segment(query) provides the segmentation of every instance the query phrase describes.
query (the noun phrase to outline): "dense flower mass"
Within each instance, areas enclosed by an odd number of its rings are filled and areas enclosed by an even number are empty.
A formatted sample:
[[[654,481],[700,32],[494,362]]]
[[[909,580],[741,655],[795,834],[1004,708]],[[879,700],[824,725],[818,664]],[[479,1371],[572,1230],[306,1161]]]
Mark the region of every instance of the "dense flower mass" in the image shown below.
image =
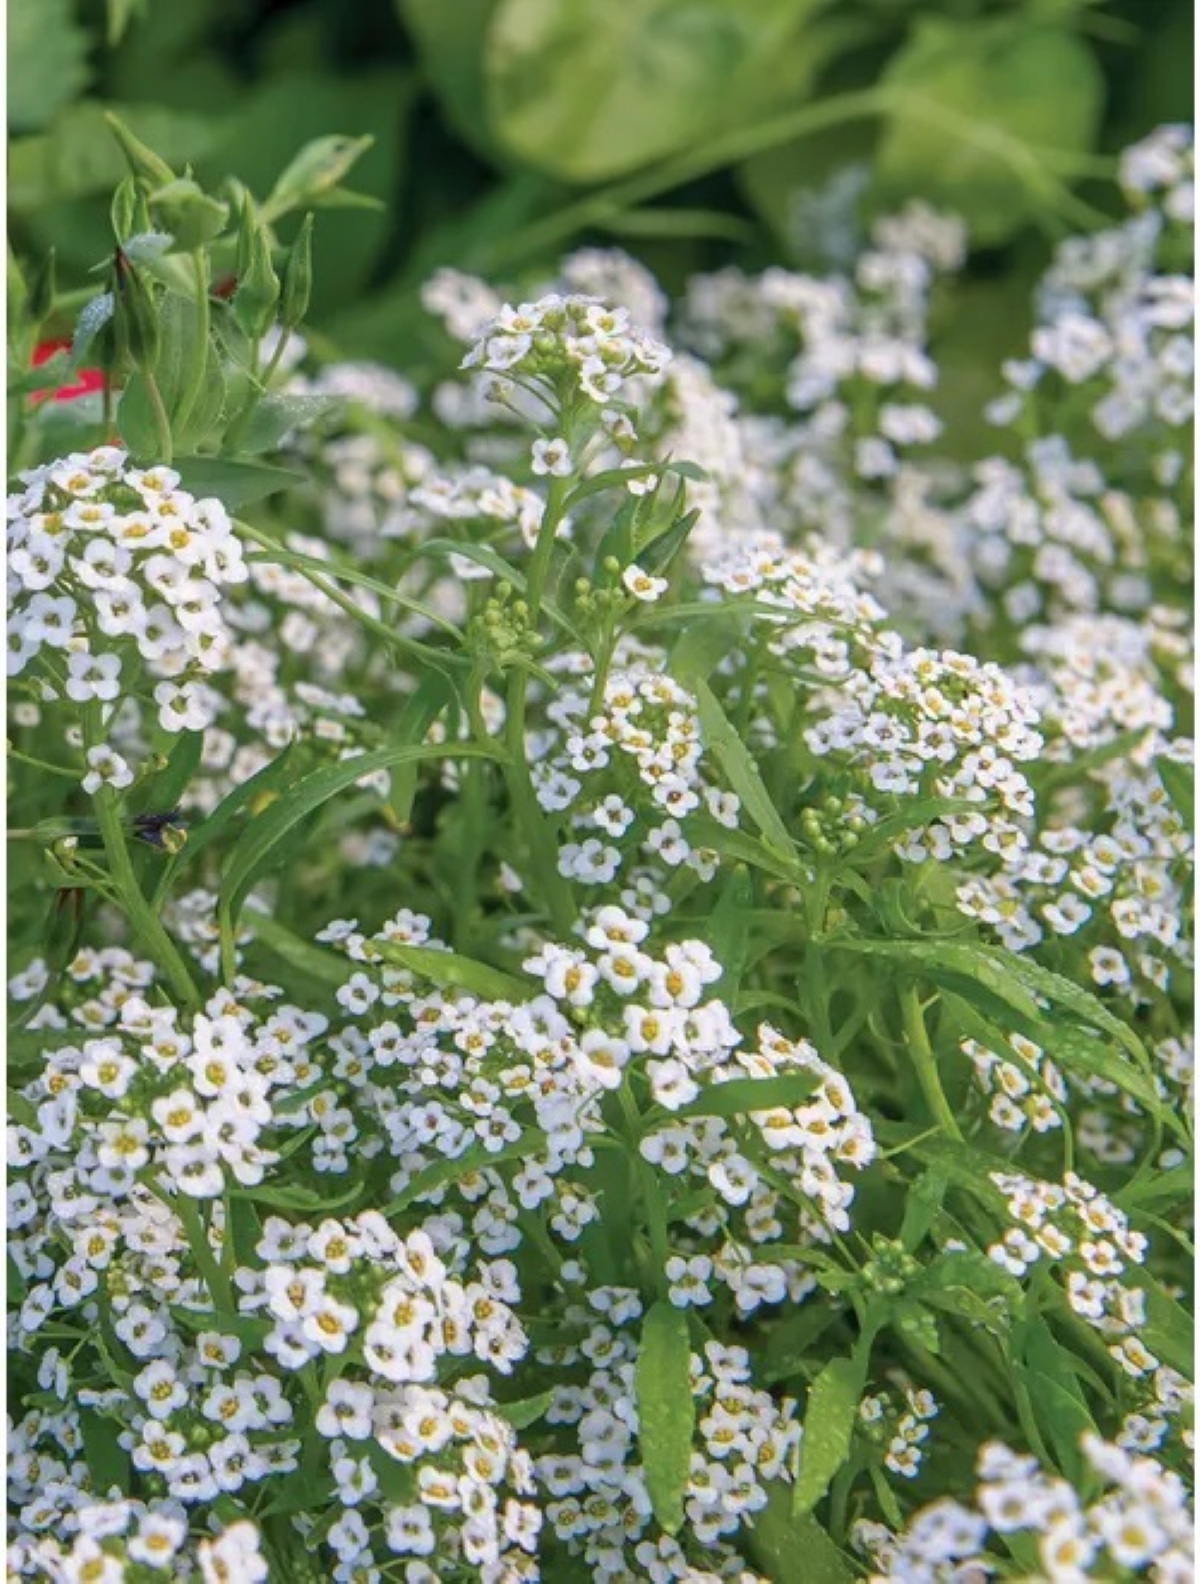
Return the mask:
[[[215,499],[197,500],[181,486],[180,474],[169,468],[134,468],[119,448],[106,447],[35,468],[22,475],[23,489],[8,501],[9,676],[19,676],[38,659],[64,696],[79,704],[114,701],[137,682],[139,664],[157,683],[154,692],[160,722],[166,731],[197,730],[211,719],[195,681],[228,663],[230,639],[221,608],[224,590],[248,577],[241,546],[225,508]]]
[[[695,276],[675,303],[643,265],[612,248],[572,253],[553,275],[493,284],[447,268],[422,293],[446,332],[413,370],[317,359],[283,308],[248,338],[218,319],[246,405],[230,416],[231,477],[269,491],[236,506],[186,489],[187,470],[111,442],[88,405],[24,399],[9,514],[10,832],[15,875],[9,1128],[10,1578],[81,1584],[647,1580],[781,1584],[799,1577],[945,1582],[1190,1578],[1193,745],[1189,656],[1191,135],[1167,127],[1122,157],[1129,217],[1058,246],[1037,296],[1027,355],[995,371],[995,448],[955,440],[931,326],[968,257],[965,226],[922,203],[827,236],[830,267]],[[227,312],[258,325],[256,276],[246,273]],[[834,217],[860,189],[841,181],[811,208]]]

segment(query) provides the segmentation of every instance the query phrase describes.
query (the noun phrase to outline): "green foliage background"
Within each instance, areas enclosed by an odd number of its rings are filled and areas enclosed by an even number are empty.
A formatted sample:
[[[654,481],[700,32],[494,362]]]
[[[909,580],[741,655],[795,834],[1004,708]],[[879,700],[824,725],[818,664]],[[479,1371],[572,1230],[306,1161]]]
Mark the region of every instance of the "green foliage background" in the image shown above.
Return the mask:
[[[1030,287],[1057,232],[1094,223],[1109,209],[1111,154],[1161,121],[1190,116],[1192,7],[1183,0],[364,0],[9,0],[10,234],[18,256],[33,268],[53,243],[61,288],[84,290],[110,250],[108,195],[125,168],[101,115],[111,107],[175,167],[191,162],[201,182],[231,171],[261,192],[303,142],[325,133],[370,134],[376,141],[353,175],[371,207],[337,208],[318,217],[314,324],[345,354],[378,356],[419,368],[424,334],[415,291],[436,265],[521,276],[580,241],[616,242],[643,258],[669,287],[719,265],[825,267],[828,232],[799,196],[856,164],[864,169],[863,217],[915,194],[963,213],[972,225],[973,267],[934,349],[946,370],[945,408],[973,406],[972,375],[1022,343]]]

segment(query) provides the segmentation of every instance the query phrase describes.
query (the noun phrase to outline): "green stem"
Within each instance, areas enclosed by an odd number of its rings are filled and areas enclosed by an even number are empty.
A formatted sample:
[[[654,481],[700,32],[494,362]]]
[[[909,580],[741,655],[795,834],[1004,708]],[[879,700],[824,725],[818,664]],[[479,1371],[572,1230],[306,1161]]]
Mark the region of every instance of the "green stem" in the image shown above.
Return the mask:
[[[152,373],[145,371],[143,377],[154,418],[159,453],[158,460],[162,465],[169,466],[173,459],[173,444],[170,421],[157,382]]]
[[[560,932],[569,932],[578,915],[569,884],[559,872],[557,843],[536,797],[527,761],[525,739],[528,673],[519,667],[509,672],[506,706],[506,740],[509,751],[505,771],[515,811],[522,826],[544,887],[553,921]],[[572,480],[554,478],[551,482],[528,577],[526,593],[531,625],[536,624],[545,590],[555,538]],[[564,433],[570,433],[564,422]]]
[[[920,1002],[915,987],[908,984],[900,992],[900,1005],[908,1049],[918,1081],[932,1114],[951,1138],[961,1142],[963,1137],[956,1118],[942,1087],[936,1058],[930,1043]]]
[[[165,974],[173,990],[186,1008],[197,1009],[201,1004],[201,998],[184,960],[143,893],[131,861],[120,816],[118,795],[111,787],[100,787],[95,796],[95,807],[111,876],[122,908],[145,948]]]
[[[242,405],[229,427],[223,443],[223,449],[227,452],[234,452],[255,407],[266,393],[292,334],[290,328],[281,330],[278,342],[265,368],[260,373],[256,370],[251,376],[251,387]],[[257,343],[254,357],[257,363]]]

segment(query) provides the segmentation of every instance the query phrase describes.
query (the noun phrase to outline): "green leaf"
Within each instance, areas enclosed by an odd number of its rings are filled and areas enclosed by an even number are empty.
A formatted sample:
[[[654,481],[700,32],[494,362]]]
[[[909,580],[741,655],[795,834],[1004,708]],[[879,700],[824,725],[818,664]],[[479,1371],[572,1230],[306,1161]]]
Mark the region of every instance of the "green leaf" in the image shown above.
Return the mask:
[[[1094,54],[1077,35],[1023,13],[987,23],[977,19],[920,18],[910,39],[892,59],[882,79],[896,106],[885,124],[876,153],[874,170],[880,203],[888,206],[914,195],[963,216],[976,246],[996,246],[1053,205],[1054,195],[1047,192],[1047,151],[1069,156],[1091,149],[1103,103],[1103,80]]]
[[[93,1481],[93,1487],[98,1496],[106,1498],[114,1486],[122,1498],[131,1495],[131,1470],[128,1456],[119,1445],[119,1426],[89,1409],[79,1410],[79,1424],[82,1437],[84,1456]]]
[[[261,796],[274,792],[283,781],[292,764],[295,742],[288,744],[276,758],[270,761],[247,780],[234,786],[213,812],[189,834],[189,840],[181,856],[181,863],[190,863],[208,846],[226,832],[237,815]]]
[[[821,59],[807,26],[820,0],[761,0],[749,7],[741,0],[624,0],[617,7],[599,0],[500,0],[486,35],[484,75],[492,132],[524,163],[575,183],[595,183],[632,171],[761,118],[802,98]]]
[[[488,965],[452,952],[388,942],[371,941],[369,955],[406,968],[440,987],[462,988],[485,1000],[508,1001],[519,1005],[532,998],[535,989],[530,983]]]
[[[686,1313],[661,1299],[652,1306],[644,1317],[635,1374],[635,1384],[639,1426],[638,1433],[648,1492],[655,1518],[666,1533],[677,1534],[684,1522],[684,1498],[689,1478],[696,1408],[690,1380],[690,1345]]]
[[[396,205],[405,180],[407,126],[415,96],[416,80],[397,66],[342,75],[320,58],[313,65],[260,78],[259,84],[222,120],[223,141],[207,167],[218,175],[232,169],[255,194],[275,189],[265,206],[268,221],[277,221],[285,204],[294,210],[317,208],[335,194],[328,181],[341,179],[353,169],[354,184],[370,200],[381,201],[387,209],[343,208],[318,221],[313,236],[313,292],[309,316],[332,326],[366,290],[394,231]],[[344,136],[330,140],[331,131]]]
[[[365,1184],[356,1183],[339,1194],[332,1194],[327,1187],[315,1189],[299,1185],[287,1187],[263,1183],[244,1188],[233,1183],[228,1190],[233,1198],[243,1198],[256,1205],[263,1204],[278,1208],[298,1210],[302,1212],[319,1211],[330,1212],[353,1204],[365,1191]]]
[[[251,887],[267,869],[277,848],[290,831],[302,820],[367,774],[402,764],[443,758],[466,757],[503,759],[502,750],[489,744],[452,743],[448,744],[411,744],[377,750],[310,773],[250,822],[226,864],[220,891],[219,908],[234,924]]]
[[[78,24],[71,0],[10,0],[7,10],[7,111],[10,130],[17,132],[36,132],[49,125],[58,110],[78,96],[87,80],[88,37]]]
[[[534,1423],[544,1415],[553,1404],[555,1395],[554,1390],[546,1390],[532,1397],[514,1402],[496,1403],[496,1410],[514,1429],[521,1430]]]
[[[450,680],[441,672],[431,671],[422,680],[406,702],[394,727],[395,735],[401,741],[424,741],[434,721],[448,708],[455,696]],[[396,768],[392,777],[391,806],[398,822],[403,826],[411,817],[417,786],[419,767],[416,762]]]
[[[859,939],[839,936],[825,942],[826,949],[850,951],[889,960],[936,984],[953,990],[991,1017],[1017,1017],[1022,1027],[1039,1022],[1043,1011],[1035,996],[1022,986],[1009,971],[1015,954],[995,950],[978,943],[944,941]]]
[[[811,1099],[819,1081],[818,1075],[807,1070],[762,1078],[735,1078],[723,1083],[712,1083],[698,1096],[671,1115],[683,1117],[698,1116],[730,1117],[767,1111],[779,1107],[792,1108],[806,1104]]]
[[[204,731],[187,731],[179,734],[174,741],[165,767],[139,789],[139,809],[144,812],[170,812],[176,809],[199,766],[202,758],[205,738]]]
[[[1154,766],[1170,799],[1172,806],[1184,821],[1189,834],[1194,834],[1196,806],[1195,766],[1161,755],[1155,762]]]
[[[866,1356],[830,1359],[816,1378],[809,1392],[800,1451],[799,1475],[794,1495],[793,1514],[809,1514],[826,1492],[831,1481],[848,1457],[865,1382]]]
[[[1162,1360],[1190,1380],[1194,1380],[1195,1364],[1194,1319],[1187,1309],[1163,1289],[1160,1283],[1144,1270],[1136,1272],[1135,1284],[1146,1291],[1147,1321],[1141,1333],[1147,1347]]]
[[[795,1580],[804,1584],[853,1584],[860,1571],[838,1548],[811,1514],[793,1515],[790,1509],[789,1491],[781,1482],[772,1482],[767,1487],[767,1505],[753,1516],[747,1537],[751,1558],[765,1570],[768,1578],[778,1581]]]
[[[1071,1480],[1086,1478],[1087,1465],[1080,1448],[1082,1436],[1097,1434],[1097,1427],[1077,1378],[1074,1354],[1057,1343],[1043,1320],[1035,1316],[1023,1329],[1022,1357],[1015,1363],[1027,1389],[1032,1410],[1060,1465]]]
[[[116,412],[117,425],[122,439],[133,457],[148,462],[156,460],[160,448],[159,433],[146,381],[141,372],[133,372],[127,378]]]
[[[239,449],[250,456],[274,449],[283,438],[297,428],[302,428],[342,406],[343,400],[337,396],[317,395],[292,395],[272,391],[258,402],[240,438]]]
[[[774,805],[751,753],[734,729],[707,683],[698,677],[692,677],[689,684],[696,697],[698,715],[705,746],[720,763],[732,787],[759,828],[768,847],[784,858],[789,858],[794,850],[787,828]]]
[[[356,966],[349,959],[301,939],[264,911],[254,909],[248,917],[254,937],[311,981],[339,987],[349,978]]]
[[[306,475],[295,470],[225,458],[185,456],[176,458],[174,465],[181,476],[183,486],[198,497],[216,497],[230,510],[303,483]]]
[[[419,1172],[397,1197],[384,1206],[381,1214],[390,1218],[458,1180],[514,1159],[526,1160],[536,1158],[546,1145],[546,1135],[536,1128],[526,1128],[519,1139],[496,1150],[489,1151],[482,1145],[472,1147],[459,1156],[440,1160]]]

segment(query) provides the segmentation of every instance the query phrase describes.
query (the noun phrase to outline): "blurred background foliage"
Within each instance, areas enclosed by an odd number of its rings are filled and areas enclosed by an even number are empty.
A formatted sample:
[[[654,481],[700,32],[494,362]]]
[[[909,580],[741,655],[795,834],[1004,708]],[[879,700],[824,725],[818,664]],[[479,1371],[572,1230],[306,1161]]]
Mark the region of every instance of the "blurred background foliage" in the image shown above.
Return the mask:
[[[972,262],[935,346],[957,402],[976,399],[970,376],[1023,344],[1030,288],[1057,234],[1101,223],[1116,206],[1112,154],[1159,122],[1191,117],[1193,11],[1189,0],[352,0],[9,0],[10,241],[31,268],[53,243],[61,288],[85,289],[110,253],[109,197],[125,166],[102,115],[109,107],[178,169],[189,163],[202,183],[233,173],[260,194],[305,141],[332,131],[374,138],[351,183],[369,201],[318,215],[313,323],[337,352],[419,365],[424,337],[416,290],[438,264],[520,280],[580,242],[616,243],[642,258],[672,290],[693,272],[728,265],[828,270],[846,261],[871,215],[915,195],[963,214],[971,226]]]

